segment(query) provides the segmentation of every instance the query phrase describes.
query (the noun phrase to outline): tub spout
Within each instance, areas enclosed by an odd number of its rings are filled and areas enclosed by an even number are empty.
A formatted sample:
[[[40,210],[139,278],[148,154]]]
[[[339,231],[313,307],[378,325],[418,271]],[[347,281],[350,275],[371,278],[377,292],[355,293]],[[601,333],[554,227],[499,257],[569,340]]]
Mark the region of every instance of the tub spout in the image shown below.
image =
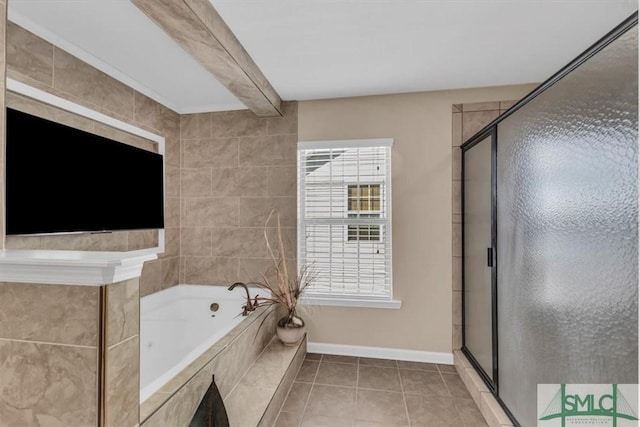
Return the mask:
[[[249,293],[248,287],[244,283],[240,282],[236,282],[227,289],[231,292],[235,287],[240,286],[244,288],[246,292],[247,300],[246,304],[243,307],[243,311],[242,316],[246,316],[257,308],[257,299],[255,304],[253,303]]]

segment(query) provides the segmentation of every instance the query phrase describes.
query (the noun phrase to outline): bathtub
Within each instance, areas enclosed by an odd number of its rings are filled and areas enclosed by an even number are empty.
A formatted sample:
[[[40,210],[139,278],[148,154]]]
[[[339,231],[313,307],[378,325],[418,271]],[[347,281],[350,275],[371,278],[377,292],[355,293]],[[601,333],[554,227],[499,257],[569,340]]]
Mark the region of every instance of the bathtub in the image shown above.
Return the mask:
[[[140,403],[146,400],[205,351],[223,337],[245,318],[241,313],[246,300],[246,294],[242,287],[229,291],[226,286],[214,286],[181,284],[141,298],[140,305]],[[250,288],[250,295],[268,296],[267,291],[257,288]],[[209,309],[212,303],[219,303],[219,308],[215,313]]]

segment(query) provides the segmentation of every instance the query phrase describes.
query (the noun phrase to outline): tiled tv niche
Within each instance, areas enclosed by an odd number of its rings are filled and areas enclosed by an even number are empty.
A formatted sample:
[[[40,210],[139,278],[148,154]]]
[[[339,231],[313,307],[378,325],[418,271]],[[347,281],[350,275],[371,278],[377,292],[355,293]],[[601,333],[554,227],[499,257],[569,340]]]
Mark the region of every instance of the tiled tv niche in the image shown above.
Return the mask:
[[[7,78],[45,92],[156,135],[165,138],[165,233],[164,252],[159,255],[159,259],[145,263],[141,281],[141,291],[145,294],[177,284],[179,276],[180,222],[179,202],[180,130],[180,115],[118,81],[12,22],[7,22],[6,41]],[[154,247],[158,246],[157,233],[148,231],[135,231],[104,234],[89,234],[85,233],[48,236],[10,236],[5,239],[5,249],[51,249],[107,251],[124,251]],[[12,92],[8,89],[6,106],[129,144],[155,151],[155,144],[132,134]]]

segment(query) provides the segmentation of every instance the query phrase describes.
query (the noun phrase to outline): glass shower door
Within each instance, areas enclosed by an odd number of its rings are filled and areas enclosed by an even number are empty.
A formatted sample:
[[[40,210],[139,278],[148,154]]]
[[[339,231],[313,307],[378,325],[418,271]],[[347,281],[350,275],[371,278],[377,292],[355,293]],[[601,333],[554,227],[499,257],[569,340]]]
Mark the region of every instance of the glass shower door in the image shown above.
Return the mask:
[[[636,25],[498,124],[497,160],[498,276],[499,395],[522,427],[538,426],[537,402],[537,384],[636,384],[638,380],[638,32]]]
[[[481,370],[490,384],[495,384],[494,346],[495,342],[493,310],[494,302],[494,265],[495,265],[492,212],[493,184],[492,168],[493,158],[493,133],[477,137],[477,143],[466,146],[463,152],[463,185],[464,189],[463,202],[463,232],[464,236],[463,243],[464,304],[463,311],[464,320],[463,341],[463,349],[467,355]]]

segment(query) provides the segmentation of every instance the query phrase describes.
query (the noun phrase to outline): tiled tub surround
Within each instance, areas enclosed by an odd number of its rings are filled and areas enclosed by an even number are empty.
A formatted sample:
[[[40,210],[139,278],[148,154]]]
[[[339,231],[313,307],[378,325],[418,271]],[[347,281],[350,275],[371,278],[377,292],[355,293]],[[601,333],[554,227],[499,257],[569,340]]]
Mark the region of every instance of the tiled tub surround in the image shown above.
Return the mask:
[[[213,375],[222,398],[226,399],[236,385],[274,336],[276,319],[274,307],[259,308],[234,328],[144,402],[140,407],[140,421],[143,426],[173,427],[188,426],[191,419],[210,384]]]
[[[284,346],[277,336],[273,338],[269,344],[226,399],[225,404],[231,427],[272,427],[277,418],[281,407],[305,358],[307,342],[306,335],[296,346]]]
[[[317,427],[321,426],[342,427],[398,427],[403,426],[442,427],[486,427],[484,420],[453,366],[391,360],[315,354],[309,353],[306,357],[278,417],[275,427]]]
[[[228,333],[245,319],[241,314],[243,306],[247,299],[243,288],[231,292],[224,286],[187,285],[181,284],[144,297],[140,300],[140,401],[143,402],[150,396]],[[270,297],[266,291],[255,288],[249,288],[250,296]],[[215,312],[210,309],[213,304],[217,304]]]
[[[164,137],[166,170],[165,181],[165,251],[158,259],[145,264],[140,283],[142,296],[177,284],[179,276],[180,224],[179,198],[180,194],[180,116],[176,113],[85,63],[68,53],[11,22],[7,22],[7,77]],[[22,249],[65,249],[69,250],[124,251],[152,247],[156,245],[154,233],[142,231],[105,234],[74,234],[54,236],[20,237],[7,237],[5,248]],[[30,110],[45,118],[64,123],[134,145],[145,144],[144,140],[95,122],[69,114],[43,104],[9,94],[9,106]],[[4,162],[0,162],[0,177],[3,167]]]

